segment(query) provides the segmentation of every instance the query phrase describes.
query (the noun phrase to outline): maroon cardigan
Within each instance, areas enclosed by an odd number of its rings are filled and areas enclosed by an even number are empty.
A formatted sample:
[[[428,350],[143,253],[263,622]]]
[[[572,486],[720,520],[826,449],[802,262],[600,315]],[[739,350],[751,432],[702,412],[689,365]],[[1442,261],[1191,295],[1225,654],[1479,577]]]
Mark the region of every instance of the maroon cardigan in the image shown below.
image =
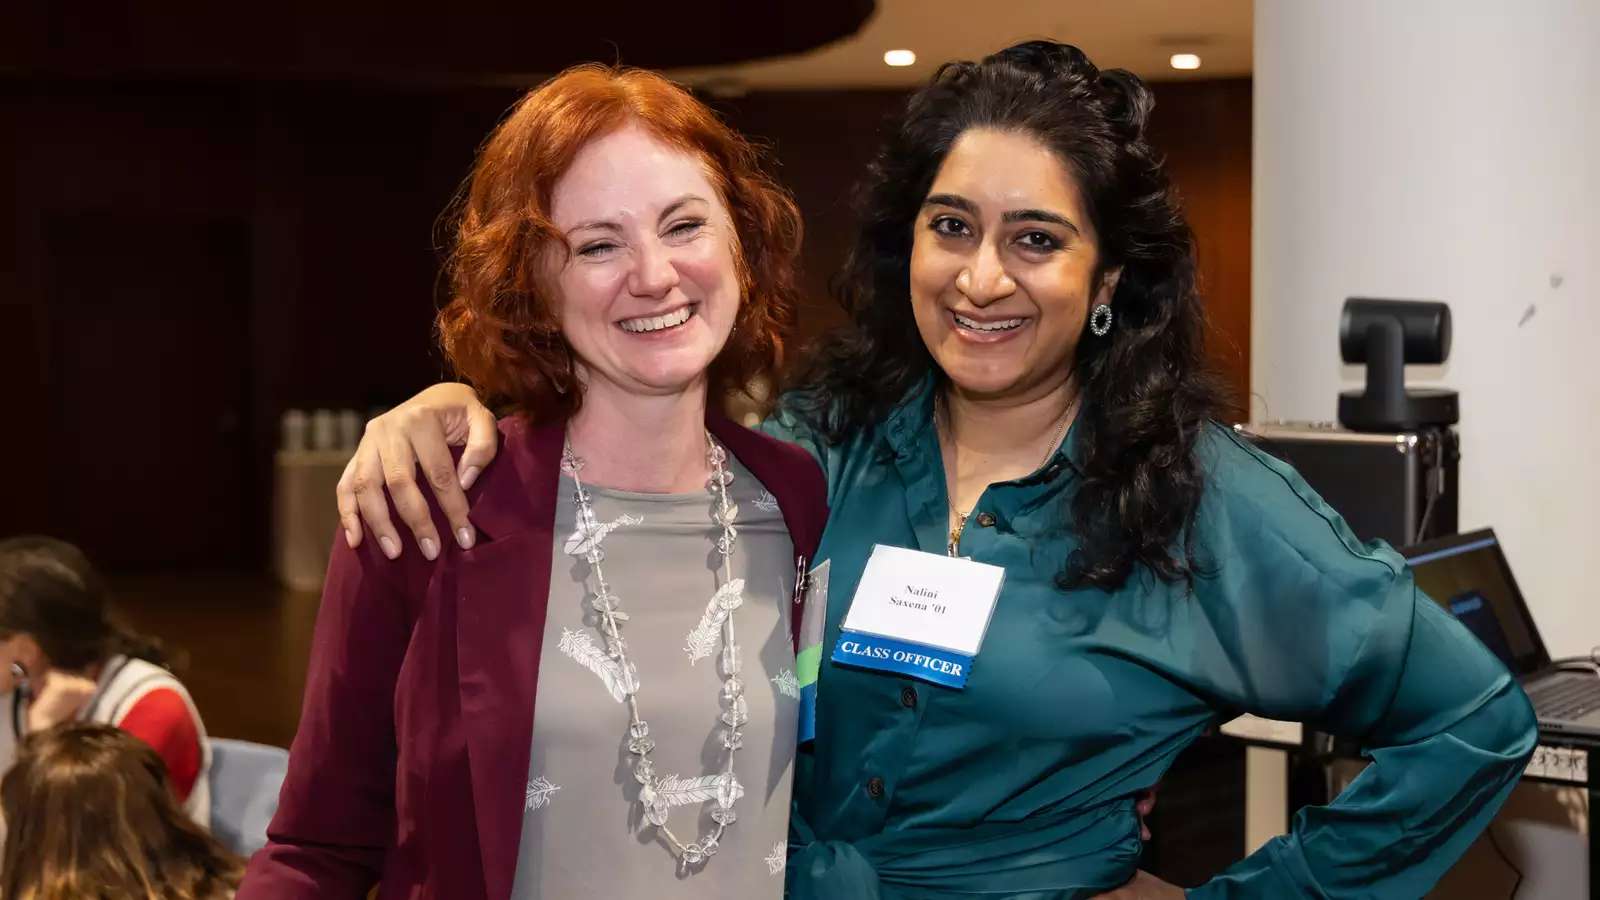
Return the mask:
[[[237,898],[361,898],[378,882],[380,898],[500,899],[511,892],[520,840],[537,683],[548,593],[563,425],[530,425],[520,417],[501,421],[501,452],[470,491],[471,518],[481,535],[474,549],[462,551],[451,542],[432,564],[413,547],[400,561],[387,562],[368,539],[354,552],[336,537],[313,641],[301,721],[267,845],[252,858]],[[777,499],[797,554],[811,558],[827,514],[824,477],[814,459],[799,449],[712,415],[708,428]],[[443,535],[450,531],[436,505],[432,511]]]

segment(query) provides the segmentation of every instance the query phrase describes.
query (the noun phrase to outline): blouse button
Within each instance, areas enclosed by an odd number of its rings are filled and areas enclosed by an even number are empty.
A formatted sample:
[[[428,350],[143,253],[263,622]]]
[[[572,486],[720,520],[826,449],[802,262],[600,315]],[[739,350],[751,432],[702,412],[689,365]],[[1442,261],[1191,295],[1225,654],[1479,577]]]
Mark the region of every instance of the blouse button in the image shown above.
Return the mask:
[[[868,795],[874,799],[878,799],[882,797],[884,793],[884,781],[879,777],[874,776],[868,780],[866,787]]]
[[[995,516],[988,512],[982,512],[977,517],[977,522],[980,527],[993,527],[996,522]]]
[[[901,688],[900,695],[900,701],[903,707],[910,709],[914,709],[917,704],[918,696],[916,691],[913,687],[907,686]]]

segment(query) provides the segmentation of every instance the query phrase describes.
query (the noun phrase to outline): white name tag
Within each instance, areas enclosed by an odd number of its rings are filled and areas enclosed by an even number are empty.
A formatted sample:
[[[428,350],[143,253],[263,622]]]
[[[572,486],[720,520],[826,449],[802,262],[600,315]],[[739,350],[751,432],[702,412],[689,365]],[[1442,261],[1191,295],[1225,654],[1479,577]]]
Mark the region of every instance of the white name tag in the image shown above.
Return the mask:
[[[873,550],[841,627],[841,638],[832,656],[834,662],[896,672],[951,687],[964,686],[984,638],[1005,574],[1001,567],[904,548],[878,545]]]

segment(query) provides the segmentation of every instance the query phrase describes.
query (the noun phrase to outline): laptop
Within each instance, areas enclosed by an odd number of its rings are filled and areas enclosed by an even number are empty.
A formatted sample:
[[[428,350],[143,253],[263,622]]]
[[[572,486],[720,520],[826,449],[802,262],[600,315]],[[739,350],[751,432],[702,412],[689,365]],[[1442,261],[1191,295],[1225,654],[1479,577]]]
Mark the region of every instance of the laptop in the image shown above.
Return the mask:
[[[1423,542],[1401,551],[1413,570],[1417,586],[1453,615],[1517,676],[1533,705],[1541,731],[1551,735],[1600,740],[1600,678],[1585,662],[1580,669],[1554,666],[1492,528]]]

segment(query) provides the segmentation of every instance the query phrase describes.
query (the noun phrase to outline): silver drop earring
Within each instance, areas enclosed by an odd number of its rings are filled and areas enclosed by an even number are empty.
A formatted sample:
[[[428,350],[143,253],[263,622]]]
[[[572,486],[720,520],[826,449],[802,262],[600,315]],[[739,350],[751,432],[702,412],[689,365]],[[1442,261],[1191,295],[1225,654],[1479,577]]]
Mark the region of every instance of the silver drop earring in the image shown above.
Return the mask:
[[[1109,304],[1099,303],[1093,308],[1090,319],[1090,330],[1096,337],[1103,337],[1110,331],[1113,321],[1113,312]]]
[[[10,672],[13,678],[15,689],[21,692],[25,695],[29,692],[30,684],[29,676],[27,671],[19,662],[13,661],[10,665]]]

